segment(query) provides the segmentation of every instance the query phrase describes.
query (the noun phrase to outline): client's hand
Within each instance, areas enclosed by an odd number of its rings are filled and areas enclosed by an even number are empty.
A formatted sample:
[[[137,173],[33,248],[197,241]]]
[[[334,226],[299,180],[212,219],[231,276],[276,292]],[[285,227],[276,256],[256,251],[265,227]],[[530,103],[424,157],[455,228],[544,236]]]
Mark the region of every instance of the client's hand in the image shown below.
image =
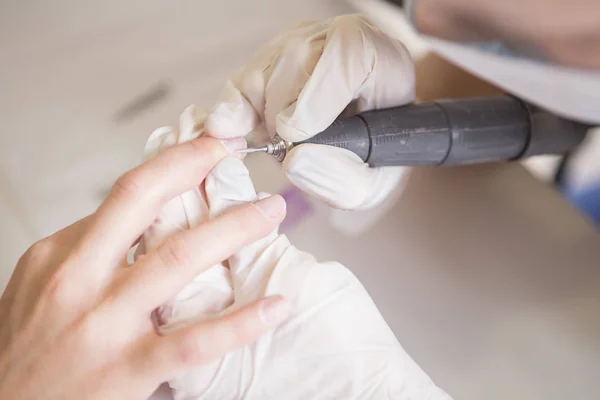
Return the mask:
[[[155,220],[161,208],[172,204],[169,200],[191,189],[196,190],[212,167],[230,152],[217,139],[201,138],[168,149],[120,178],[109,196],[94,214],[37,243],[21,258],[0,302],[0,399],[34,400],[105,399],[146,399],[160,383],[221,357],[228,351],[253,340],[280,322],[290,307],[279,297],[253,302],[226,315],[189,326],[171,334],[158,333],[150,318],[152,310],[169,299],[200,273],[229,256],[240,248],[272,231],[284,216],[284,204],[280,198],[274,197],[233,209],[209,221],[182,227],[178,232],[159,244],[131,266],[126,264],[126,254],[133,243]]]

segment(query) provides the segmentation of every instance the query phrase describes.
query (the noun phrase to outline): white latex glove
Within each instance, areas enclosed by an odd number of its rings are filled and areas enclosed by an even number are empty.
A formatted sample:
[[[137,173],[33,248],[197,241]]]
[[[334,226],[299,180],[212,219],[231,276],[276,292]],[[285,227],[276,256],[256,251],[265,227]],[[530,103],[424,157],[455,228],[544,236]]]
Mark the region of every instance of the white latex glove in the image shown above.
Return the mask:
[[[321,22],[305,23],[287,31],[264,46],[247,65],[226,84],[221,98],[207,118],[206,125],[209,136],[220,138],[241,137],[255,130],[271,137],[277,132],[284,139],[295,142],[309,138],[324,130],[341,114],[349,115],[368,110],[401,105],[413,102],[415,95],[414,65],[404,45],[373,27],[361,15],[349,15]],[[334,207],[344,209],[365,209],[375,207],[399,184],[407,169],[394,167],[369,169],[358,156],[346,150],[330,146],[304,145],[291,150],[283,165],[289,180],[301,189],[316,196]]]
[[[170,302],[162,306],[155,314],[160,325],[162,318],[168,318],[172,325],[176,323],[180,315],[187,316],[191,313],[204,312],[219,312],[233,303],[233,293],[231,286],[229,269],[220,263],[199,276]],[[136,258],[160,246],[167,238],[175,233],[194,227],[209,219],[209,210],[205,198],[203,186],[185,193],[169,202],[161,211],[153,224],[143,235],[135,254]],[[204,134],[204,122],[206,114],[193,105],[185,109],[180,118],[179,129],[170,126],[159,128],[153,132],[147,142],[145,150],[145,159],[153,158],[158,152],[171,146],[189,141]],[[232,149],[240,149],[246,146],[245,140],[240,138],[226,141]]]
[[[338,263],[318,263],[312,256],[293,247],[284,235],[274,233],[243,249],[226,261],[229,269],[217,265],[218,273],[209,272],[201,275],[177,298],[157,313],[163,330],[168,331],[191,321],[206,319],[228,312],[267,294],[282,294],[292,303],[292,317],[275,331],[262,337],[255,343],[228,354],[222,359],[170,382],[176,400],[207,399],[291,400],[318,399],[449,399],[447,395],[437,387],[402,349],[365,290],[352,273]],[[228,208],[258,199],[248,172],[241,160],[230,157],[218,164],[206,180],[204,189],[212,217]],[[165,229],[153,229],[144,237],[146,244],[163,241],[168,233]],[[175,208],[164,211],[162,220],[171,220],[171,212],[181,215]],[[188,218],[183,225],[195,223]],[[204,203],[202,197],[196,197],[196,201]]]

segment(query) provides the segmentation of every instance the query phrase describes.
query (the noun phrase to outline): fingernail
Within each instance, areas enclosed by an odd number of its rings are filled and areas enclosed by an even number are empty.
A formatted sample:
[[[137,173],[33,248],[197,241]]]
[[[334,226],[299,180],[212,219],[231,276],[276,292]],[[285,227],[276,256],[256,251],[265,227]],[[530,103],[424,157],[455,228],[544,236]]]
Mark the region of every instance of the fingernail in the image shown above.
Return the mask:
[[[288,301],[281,296],[272,296],[274,297],[269,297],[263,300],[259,311],[261,320],[267,325],[275,325],[279,323],[285,319],[290,313],[291,307]]]
[[[275,219],[286,213],[286,203],[284,199],[279,195],[273,195],[266,198],[260,200],[254,203],[254,206],[268,219]]]
[[[242,156],[236,151],[243,149],[247,147],[247,143],[244,137],[238,137],[237,138],[222,140],[221,143],[226,147],[229,152],[233,155]]]

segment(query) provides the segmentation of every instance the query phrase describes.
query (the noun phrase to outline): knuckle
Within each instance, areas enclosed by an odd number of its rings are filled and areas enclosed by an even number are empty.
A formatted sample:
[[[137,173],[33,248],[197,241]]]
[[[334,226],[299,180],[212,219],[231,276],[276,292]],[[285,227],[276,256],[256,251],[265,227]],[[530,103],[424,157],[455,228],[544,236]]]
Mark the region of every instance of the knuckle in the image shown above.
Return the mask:
[[[62,267],[58,267],[50,274],[44,286],[43,293],[43,297],[54,307],[61,309],[71,308],[76,300],[76,290],[67,277],[66,270]]]
[[[220,221],[220,231],[226,232],[228,236],[228,241],[222,243],[233,251],[239,246],[241,246],[257,238],[264,230],[264,226],[267,222],[260,216],[259,211],[254,209],[252,205],[247,206],[243,206],[239,209],[233,211],[225,218]],[[215,239],[221,236],[216,234]]]
[[[107,337],[102,326],[107,324],[100,312],[94,310],[85,314],[79,319],[75,323],[72,330],[73,340],[74,345],[78,348],[84,349],[88,352],[92,352],[99,351],[108,359],[112,358],[113,354],[112,350],[119,345],[119,341],[116,336],[111,337]]]
[[[80,343],[86,348],[95,343],[97,339],[98,333],[98,326],[95,322],[94,314],[89,314],[80,319],[76,324],[74,332]]]
[[[176,363],[186,366],[201,364],[205,363],[207,359],[206,355],[202,348],[198,344],[197,338],[190,334],[184,334],[176,344],[175,353],[175,359]]]
[[[111,192],[111,196],[117,199],[130,198],[138,197],[144,190],[148,186],[140,169],[133,169],[118,178],[113,186]]]
[[[305,54],[301,50],[305,50],[310,44],[311,37],[307,38],[302,36],[291,36],[285,43],[282,52],[284,55],[288,55],[297,54],[299,58]]]
[[[184,146],[188,146],[194,154],[194,156],[206,162],[202,164],[211,164],[207,168],[211,167],[219,160],[227,154],[225,148],[218,139],[203,137],[196,140],[193,140],[185,143]]]
[[[255,218],[253,214],[247,213],[240,213],[239,217],[234,220],[234,225],[233,231],[238,233],[237,234],[240,246],[241,245],[258,237],[263,231],[263,227],[265,223],[262,218]]]
[[[195,178],[200,177],[205,177],[220,160],[225,157],[228,153],[224,145],[217,139],[206,137],[202,137],[197,139],[186,142],[178,146],[168,150],[161,154],[162,159],[161,163],[165,165],[180,165],[185,162],[189,171]]]
[[[69,267],[70,263],[69,258],[70,254],[65,255],[63,250],[53,237],[49,237],[42,240],[31,246],[21,258],[19,262],[27,270],[33,271],[40,278],[40,291],[45,302],[53,307],[63,309],[72,306],[77,293],[76,285],[73,284],[69,271]]]
[[[359,14],[353,14],[349,15],[346,15],[335,18],[332,24],[335,28],[342,29],[346,29],[355,30],[365,25],[366,22],[363,16]]]
[[[232,315],[225,319],[220,321],[220,326],[216,329],[215,335],[219,340],[222,352],[230,351],[251,343],[256,340],[259,334],[262,330],[263,325],[256,312],[249,312],[249,310],[245,310],[240,313]]]
[[[55,244],[53,239],[49,237],[41,240],[35,243],[31,246],[26,251],[21,258],[21,262],[28,264],[31,263],[39,263],[42,261],[47,260],[54,251],[55,247]]]
[[[190,264],[192,256],[190,247],[186,239],[183,234],[176,234],[167,239],[164,243],[158,250],[158,256],[162,265],[170,267],[177,266],[185,266]]]
[[[246,343],[253,338],[253,334],[256,330],[256,320],[252,318],[249,318],[237,318],[231,323],[236,325],[235,327],[231,326],[224,329],[221,335],[224,337],[225,343],[228,343],[232,347],[237,347],[241,345]]]

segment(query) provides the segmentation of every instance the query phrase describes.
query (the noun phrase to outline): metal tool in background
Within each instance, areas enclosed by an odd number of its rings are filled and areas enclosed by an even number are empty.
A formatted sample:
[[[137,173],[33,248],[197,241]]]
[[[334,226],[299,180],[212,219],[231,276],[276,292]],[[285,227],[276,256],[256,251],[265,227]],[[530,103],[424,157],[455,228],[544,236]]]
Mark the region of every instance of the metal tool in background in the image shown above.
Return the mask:
[[[531,156],[547,154],[565,154],[577,147],[584,139],[590,126],[563,118],[547,112],[511,96],[501,96],[437,101],[432,103],[414,104],[393,108],[366,112],[355,116],[338,119],[324,131],[305,141],[293,143],[284,140],[277,135],[271,142],[262,147],[246,149],[239,151],[245,153],[264,152],[282,162],[291,148],[308,143],[336,146],[352,151],[371,167],[433,165],[443,166],[519,160]]]

